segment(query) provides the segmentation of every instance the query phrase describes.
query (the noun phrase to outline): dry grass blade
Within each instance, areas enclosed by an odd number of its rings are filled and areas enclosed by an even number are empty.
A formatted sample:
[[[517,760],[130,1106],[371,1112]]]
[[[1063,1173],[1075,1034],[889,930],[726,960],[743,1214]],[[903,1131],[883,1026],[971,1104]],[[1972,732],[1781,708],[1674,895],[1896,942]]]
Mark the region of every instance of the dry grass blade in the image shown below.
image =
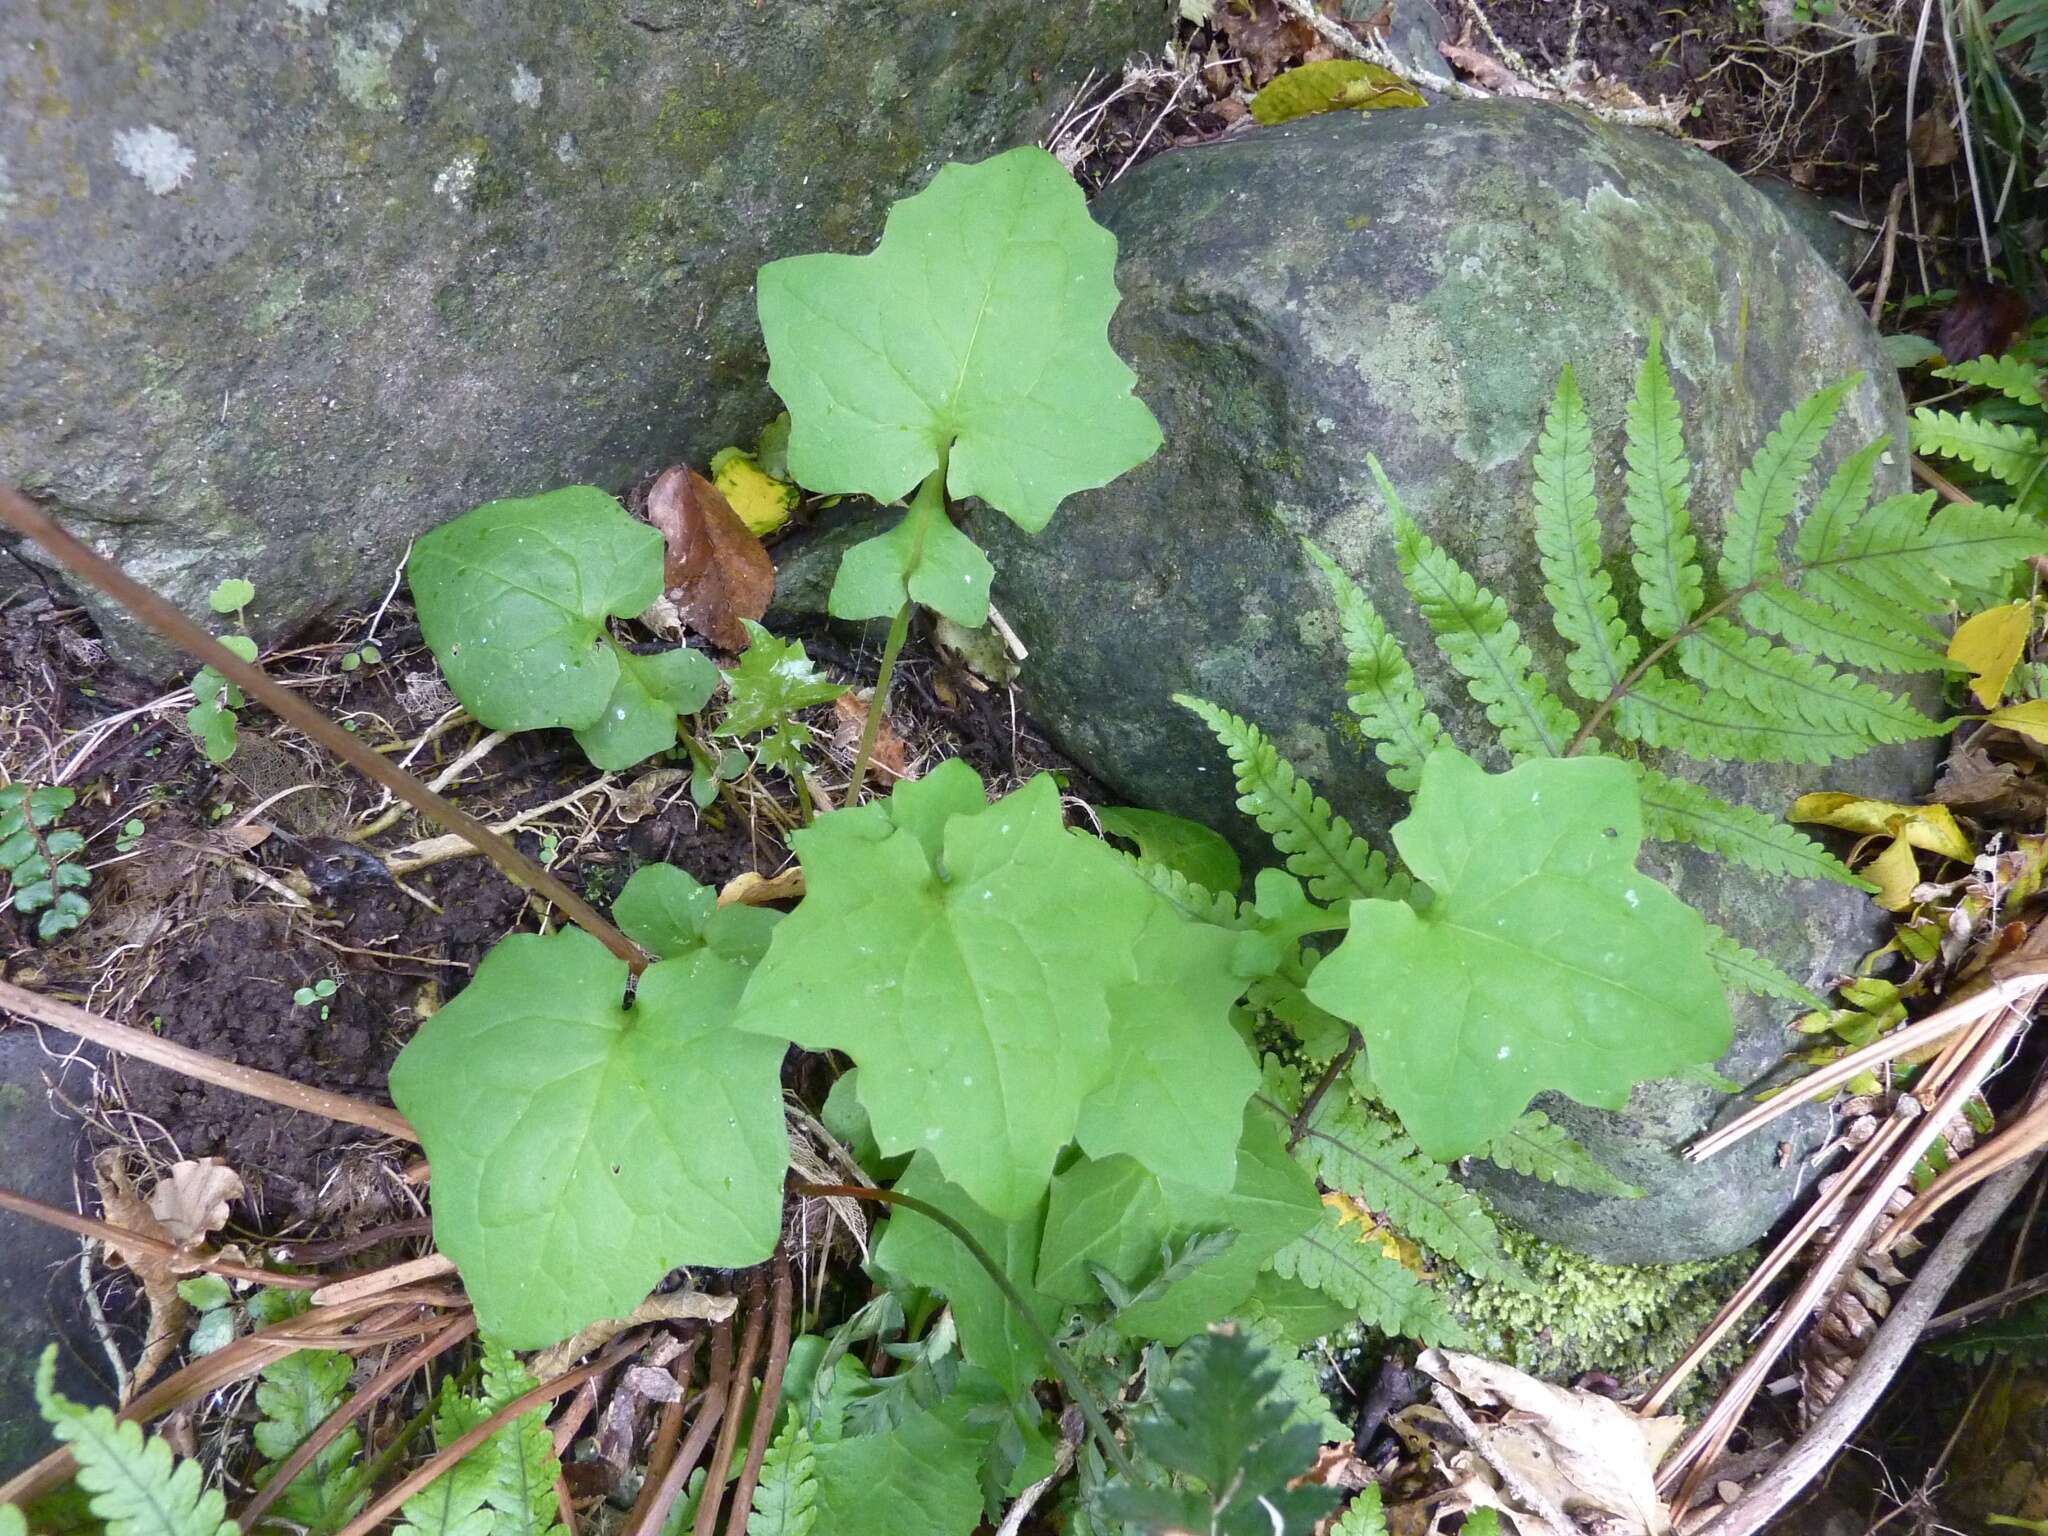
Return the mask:
[[[368,1273],[322,1284],[310,1298],[316,1307],[332,1307],[384,1294],[415,1282],[455,1274],[456,1266],[453,1260],[440,1253],[433,1253]]]

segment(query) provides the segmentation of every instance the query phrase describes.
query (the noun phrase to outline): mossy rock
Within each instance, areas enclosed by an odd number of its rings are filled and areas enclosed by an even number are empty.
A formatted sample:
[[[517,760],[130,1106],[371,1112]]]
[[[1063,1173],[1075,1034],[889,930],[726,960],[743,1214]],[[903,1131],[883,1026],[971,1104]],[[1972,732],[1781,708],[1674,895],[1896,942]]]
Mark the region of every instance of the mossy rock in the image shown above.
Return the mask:
[[[1128,800],[1204,820],[1271,858],[1234,806],[1229,765],[1198,721],[1171,704],[1176,691],[1200,695],[1252,719],[1375,842],[1405,813],[1344,710],[1342,648],[1328,590],[1299,543],[1310,535],[1355,577],[1398,633],[1452,735],[1501,767],[1490,729],[1437,655],[1398,578],[1387,513],[1365,467],[1375,453],[1421,526],[1504,597],[1549,676],[1563,686],[1562,648],[1549,626],[1530,526],[1530,457],[1560,369],[1574,365],[1595,430],[1611,569],[1632,606],[1620,507],[1623,416],[1652,323],[1660,323],[1695,466],[1695,519],[1716,534],[1742,467],[1785,410],[1819,386],[1862,373],[1822,454],[1822,471],[1881,433],[1898,443],[1879,473],[1881,494],[1907,488],[1904,404],[1876,337],[1840,279],[1764,197],[1708,156],[1672,140],[1541,104],[1506,101],[1316,118],[1154,158],[1125,177],[1096,206],[1120,241],[1121,305],[1111,335],[1165,429],[1162,454],[1109,488],[1073,498],[1035,539],[982,512],[972,522],[996,561],[996,602],[1033,654],[1023,676],[1033,709],[1069,753]],[[1751,1244],[1795,1198],[1819,1117],[1804,1113],[1702,1166],[1682,1163],[1677,1150],[1731,1103],[1698,1082],[1644,1084],[1626,1114],[1544,1105],[1646,1198],[1626,1203],[1559,1191],[1479,1166],[1471,1175],[1510,1215],[1543,1237],[1617,1264],[1704,1259]],[[1768,883],[1701,855],[1659,859],[1659,871],[1711,918],[1812,986],[1850,964],[1876,929],[1868,899],[1844,886]],[[1826,770],[1728,766],[1703,775],[1718,792],[1777,812],[1804,789],[1837,788],[1911,799],[1930,778],[1935,748],[1924,743]],[[1782,1057],[1791,1009],[1745,999],[1725,1074],[1748,1083]]]
[[[979,158],[1033,136],[1082,82],[1169,35],[1169,0],[312,0],[167,0],[89,4],[10,5],[0,78],[0,476],[50,500],[67,523],[194,613],[219,577],[247,575],[259,588],[252,618],[266,638],[382,593],[410,537],[482,501],[581,481],[615,487],[643,470],[748,440],[772,411],[751,286],[761,262],[796,252],[870,247],[890,201],[919,188],[944,160]],[[123,659],[155,665],[167,654],[102,606],[96,609]]]

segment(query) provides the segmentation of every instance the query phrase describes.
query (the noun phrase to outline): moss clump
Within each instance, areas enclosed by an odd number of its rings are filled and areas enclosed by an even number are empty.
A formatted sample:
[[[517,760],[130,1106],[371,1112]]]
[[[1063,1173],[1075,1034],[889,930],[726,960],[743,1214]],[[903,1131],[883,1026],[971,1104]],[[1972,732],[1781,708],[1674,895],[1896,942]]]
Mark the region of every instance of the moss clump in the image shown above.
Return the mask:
[[[1597,1262],[1502,1222],[1503,1245],[1536,1283],[1528,1292],[1469,1277],[1459,1280],[1448,1301],[1477,1337],[1481,1352],[1545,1379],[1566,1383],[1589,1370],[1613,1375],[1630,1391],[1649,1387],[1691,1345],[1722,1304],[1754,1269],[1755,1253],[1750,1249],[1719,1259],[1660,1266],[1620,1266]],[[1688,1386],[1688,1394],[1708,1385],[1732,1363],[1733,1351],[1718,1350]]]

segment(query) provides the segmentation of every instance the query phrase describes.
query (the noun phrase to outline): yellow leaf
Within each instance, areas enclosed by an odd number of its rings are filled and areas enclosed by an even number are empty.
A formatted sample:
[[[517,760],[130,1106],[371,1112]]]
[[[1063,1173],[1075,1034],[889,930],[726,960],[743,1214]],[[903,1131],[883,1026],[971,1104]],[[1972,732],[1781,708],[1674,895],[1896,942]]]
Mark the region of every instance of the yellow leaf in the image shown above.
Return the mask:
[[[797,487],[770,477],[748,454],[736,448],[727,448],[714,455],[711,464],[713,482],[750,532],[759,538],[786,524],[799,500]]]
[[[1378,65],[1359,60],[1329,59],[1308,63],[1278,75],[1252,98],[1251,113],[1260,124],[1270,125],[1321,112],[1339,109],[1369,110],[1398,107],[1417,108],[1425,105],[1424,98],[1398,75]]]
[[[2048,742],[2048,700],[2031,700],[1994,709],[1987,718],[1988,723],[2012,730],[2037,741]]]
[[[2007,680],[2023,652],[2032,628],[2033,606],[2029,600],[1989,609],[1970,617],[1957,627],[1946,651],[1949,658],[1968,668],[1972,674],[1970,690],[1984,709],[1995,709],[2001,700]]]
[[[1357,1240],[1361,1244],[1376,1244],[1388,1258],[1419,1274],[1425,1271],[1420,1247],[1385,1224],[1361,1202],[1340,1192],[1328,1192],[1321,1197],[1323,1204],[1340,1212],[1340,1228],[1355,1220],[1362,1228]]]
[[[1815,823],[1864,834],[1901,836],[1913,846],[1966,864],[1974,858],[1974,849],[1945,805],[1915,806],[1870,799],[1842,792],[1818,792],[1800,796],[1788,813],[1789,821]],[[2043,729],[2048,732],[2048,719],[2044,719]]]
[[[1880,887],[1873,899],[1888,911],[1903,911],[1911,905],[1912,892],[1919,883],[1919,872],[1912,846],[1905,836],[1895,838],[1878,857],[1861,871]]]

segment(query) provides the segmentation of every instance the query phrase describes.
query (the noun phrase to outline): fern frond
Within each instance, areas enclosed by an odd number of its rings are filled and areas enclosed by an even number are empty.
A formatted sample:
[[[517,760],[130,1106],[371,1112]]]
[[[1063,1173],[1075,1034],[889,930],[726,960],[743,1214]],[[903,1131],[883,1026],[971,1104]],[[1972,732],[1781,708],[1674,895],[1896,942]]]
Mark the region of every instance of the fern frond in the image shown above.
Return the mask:
[[[1348,1439],[1352,1428],[1336,1415],[1322,1385],[1322,1377],[1314,1358],[1305,1354],[1287,1336],[1286,1330],[1271,1317],[1262,1317],[1238,1323],[1239,1330],[1266,1355],[1265,1364],[1277,1377],[1268,1397],[1282,1401],[1289,1411],[1289,1422],[1315,1429],[1318,1443],[1325,1444]]]
[[[1483,1154],[1487,1160],[1509,1171],[1562,1187],[1602,1196],[1631,1199],[1643,1197],[1644,1191],[1614,1176],[1542,1111],[1529,1110],[1487,1144]]]
[[[1341,1212],[1326,1206],[1314,1227],[1282,1248],[1268,1264],[1274,1272],[1321,1291],[1357,1312],[1363,1322],[1390,1336],[1413,1338],[1431,1344],[1458,1346],[1468,1337],[1449,1312],[1439,1295],[1415,1274],[1383,1253],[1373,1240],[1360,1241],[1356,1233],[1343,1230]]]
[[[1365,1109],[1347,1094],[1331,1094],[1318,1106],[1315,1118],[1295,1147],[1296,1154],[1327,1187],[1347,1195],[1388,1219],[1397,1229],[1463,1269],[1517,1289],[1530,1289],[1532,1281],[1506,1254],[1492,1218],[1479,1198],[1425,1154],[1394,1121]]]
[[[1389,784],[1409,794],[1419,786],[1421,766],[1446,736],[1438,717],[1430,711],[1405,654],[1368,598],[1323,550],[1304,539],[1305,548],[1330,582],[1348,652],[1347,693],[1349,709],[1358,719],[1362,733],[1374,743],[1375,755],[1386,769]]]
[[[1993,595],[2015,564],[2048,550],[2048,532],[2039,520],[2019,510],[1982,503],[1946,503],[1929,515],[1933,493],[1888,497],[1859,518],[1831,548],[1804,561],[1792,574],[1798,586],[1847,607],[1828,584],[1838,580],[1852,582],[1848,597],[1872,593],[1919,619],[1936,613],[1950,604]]]
[[[76,1480],[88,1497],[93,1515],[105,1525],[108,1536],[239,1536],[238,1526],[226,1518],[224,1497],[218,1489],[206,1488],[198,1462],[176,1458],[166,1441],[145,1435],[135,1423],[117,1420],[108,1408],[77,1405],[54,1390],[56,1347],[45,1350],[33,1380],[38,1406],[57,1440],[70,1448],[77,1462]]]
[[[1778,568],[1777,547],[1803,484],[1850,388],[1860,379],[1859,375],[1820,390],[1781,416],[1778,428],[1770,434],[1745,468],[1734,496],[1722,544],[1718,572],[1723,586],[1731,591],[1745,586]]]
[[[810,1536],[820,1516],[814,1457],[810,1437],[796,1414],[792,1414],[770,1445],[763,1460],[746,1525],[746,1536]]]
[[[1166,865],[1127,856],[1138,874],[1156,891],[1185,916],[1195,921],[1235,930],[1257,928],[1259,918],[1250,904],[1243,904],[1230,894],[1213,892]]]
[[[1447,662],[1466,679],[1469,691],[1498,731],[1503,745],[1515,760],[1562,755],[1580,724],[1574,712],[1552,693],[1546,680],[1534,668],[1533,658],[1503,600],[1480,585],[1409,518],[1375,459],[1368,462],[1392,511],[1396,533],[1396,552],[1402,577]]]
[[[1825,1002],[1774,964],[1741,943],[1724,930],[1710,923],[1707,950],[1708,959],[1724,985],[1753,995],[1794,1003],[1812,1009],[1826,1008]]]
[[[1598,704],[1623,682],[1641,649],[1622,621],[1610,578],[1602,565],[1601,526],[1595,488],[1591,430],[1573,372],[1568,366],[1562,371],[1534,456],[1534,534],[1554,628],[1567,645],[1566,677],[1571,688],[1590,703]]]
[[[1854,610],[1822,601],[1777,581],[1743,598],[1740,609],[1743,619],[1755,628],[1833,661],[1886,673],[1916,673],[1948,670],[1951,665],[1941,648],[1919,637],[1927,633],[1921,625],[1901,618],[1895,608],[1883,608],[1874,593],[1858,597]]]
[[[561,1472],[543,1410],[536,1408],[506,1425],[474,1453],[489,1469],[483,1495],[484,1503],[497,1517],[492,1526],[494,1536],[553,1536],[561,1531],[554,1485]],[[482,1350],[483,1410],[494,1414],[538,1384],[513,1353],[486,1340]]]
[[[1904,699],[1745,630],[1724,619],[1710,619],[1679,642],[1676,655],[1682,669],[1711,694],[1723,694],[1753,706],[1761,713],[1844,733],[1863,742],[1862,750],[1875,743],[1895,743],[1944,733],[1948,727],[1923,715]]]
[[[1782,762],[1822,765],[1865,752],[1870,742],[1855,733],[1790,719],[1724,693],[1705,694],[1691,682],[1654,670],[1641,678],[1618,702],[1612,716],[1617,733],[1629,740],[1703,759],[1719,758],[1747,762]]]
[[[2007,354],[1997,357],[1984,356],[1934,370],[1935,376],[1995,391],[2020,404],[2038,406],[2044,405],[2041,389],[2042,370],[2039,365]]]
[[[340,1406],[354,1367],[349,1355],[336,1351],[302,1350],[263,1367],[255,1395],[259,1417],[252,1436],[265,1464],[255,1480],[262,1487],[275,1473],[278,1466]],[[273,1507],[279,1520],[314,1530],[333,1530],[345,1525],[367,1501],[368,1490],[354,1461],[361,1446],[359,1430],[350,1426],[329,1443],[293,1481]]]
[[[1228,753],[1236,775],[1239,808],[1253,819],[1282,855],[1287,870],[1308,882],[1311,893],[1323,902],[1400,896],[1409,887],[1406,877],[1390,870],[1384,856],[1353,834],[1351,827],[1296,772],[1259,728],[1207,701],[1176,694],[1175,701],[1204,720]]]
[[[1865,890],[1876,889],[1814,840],[1783,821],[1745,805],[1730,802],[1695,784],[1638,764],[1637,768],[1646,837],[1654,841],[1690,844],[1767,874],[1827,880]]]
[[[1797,531],[1794,542],[1794,563],[1806,563],[1841,547],[1869,505],[1878,465],[1890,445],[1889,437],[1882,436],[1841,461]]]
[[[1628,465],[1625,502],[1634,552],[1631,560],[1639,580],[1639,602],[1643,625],[1655,638],[1668,639],[1693,617],[1702,603],[1704,579],[1697,557],[1688,504],[1692,469],[1684,446],[1678,402],[1662,360],[1660,327],[1652,326],[1646,355],[1627,414],[1625,458]]]
[[[2016,424],[1996,422],[1967,411],[1960,414],[1922,406],[1913,413],[1912,441],[1915,452],[1959,461],[2010,486],[2018,487],[2041,472],[2048,450],[2033,430]]]
[[[1344,1510],[1330,1531],[1329,1536],[1388,1536],[1389,1528],[1385,1519],[1381,1489],[1377,1483],[1369,1483]]]

